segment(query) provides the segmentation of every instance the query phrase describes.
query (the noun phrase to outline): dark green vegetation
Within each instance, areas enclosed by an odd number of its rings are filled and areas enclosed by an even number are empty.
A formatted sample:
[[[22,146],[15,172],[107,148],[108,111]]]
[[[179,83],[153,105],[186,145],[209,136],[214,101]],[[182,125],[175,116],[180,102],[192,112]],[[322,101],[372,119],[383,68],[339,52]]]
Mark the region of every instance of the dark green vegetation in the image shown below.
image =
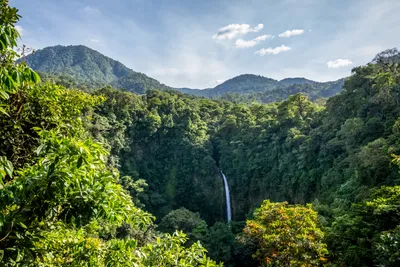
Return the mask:
[[[343,86],[344,78],[337,81],[321,83],[305,79],[306,78],[287,78],[280,81],[260,76],[249,74],[244,74],[228,80],[214,88],[202,90],[196,90],[184,89],[182,92],[199,96],[203,96],[213,98],[222,98],[230,100],[234,100],[240,102],[245,102],[258,101],[264,103],[268,103],[285,99],[290,95],[298,93],[303,93],[307,95],[312,99],[331,96],[340,92]]]
[[[167,90],[153,90],[143,87],[140,95],[112,88],[106,77],[118,76],[110,69],[102,73],[105,80],[98,84],[87,77],[97,72],[95,66],[90,67],[84,82],[76,78],[77,74],[42,74],[43,81],[23,63],[14,64],[17,33],[14,26],[19,16],[2,0],[0,18],[0,80],[0,258],[4,266],[216,266],[212,260],[235,266],[399,266],[400,236],[400,79],[399,52],[394,49],[382,52],[368,65],[355,68],[340,94],[329,98],[326,103],[309,101],[323,92],[339,88],[340,81],[325,85],[321,92],[318,83],[299,78],[283,80],[285,95],[280,90],[272,100],[288,95],[283,101],[266,104],[207,99]],[[231,192],[233,221],[226,225],[223,184],[218,172],[220,166],[227,176]],[[240,83],[230,84],[236,90],[249,82],[256,94],[266,94],[263,84],[274,84],[274,80],[258,77],[253,82],[241,75]],[[112,79],[112,83],[124,78],[131,84],[141,79],[128,75]],[[298,93],[302,87],[311,97]],[[268,95],[279,89],[270,87]],[[239,95],[245,98],[254,93]],[[175,231],[182,230],[186,235]]]
[[[33,69],[41,73],[45,73],[44,78],[51,79],[73,85],[77,85],[81,87],[94,88],[107,85],[112,85],[117,88],[123,88],[129,91],[141,94],[150,89],[168,89],[169,87],[161,84],[156,80],[149,77],[144,74],[136,72],[128,68],[119,62],[105,56],[94,50],[82,45],[76,46],[57,46],[49,47],[36,51],[32,54],[27,56],[22,59]]]
[[[103,86],[109,85],[115,88],[122,89],[139,94],[143,94],[147,91],[153,89],[179,91],[186,94],[211,98],[223,98],[237,102],[247,102],[258,101],[264,103],[268,103],[285,99],[290,95],[298,93],[303,93],[309,96],[312,100],[329,97],[340,92],[343,85],[343,79],[337,81],[321,83],[308,80],[304,78],[289,78],[279,81],[261,76],[248,74],[235,77],[213,88],[201,90],[197,89],[179,88],[173,88],[165,85],[141,73],[135,72],[119,62],[105,56],[96,51],[84,46],[81,45],[77,46],[60,46],[48,47],[37,51],[33,54],[26,56],[24,59],[30,67],[41,74],[43,80],[51,80],[68,87],[85,89],[96,88]]]
[[[105,98],[47,83],[39,83],[39,76],[24,63],[16,64],[13,60],[18,56],[14,51],[19,34],[13,25],[19,20],[18,10],[9,6],[7,0],[0,0],[0,76],[1,82],[0,95],[0,266],[218,266],[205,255],[205,250],[199,242],[185,245],[186,236],[178,231],[172,234],[155,233],[152,215],[140,209],[136,205],[144,185],[142,180],[134,181],[129,177],[120,177],[118,171],[108,164],[111,160],[109,153],[100,143],[94,141],[85,129],[93,114],[93,108],[100,104]],[[128,191],[123,188],[121,184],[127,187]]]

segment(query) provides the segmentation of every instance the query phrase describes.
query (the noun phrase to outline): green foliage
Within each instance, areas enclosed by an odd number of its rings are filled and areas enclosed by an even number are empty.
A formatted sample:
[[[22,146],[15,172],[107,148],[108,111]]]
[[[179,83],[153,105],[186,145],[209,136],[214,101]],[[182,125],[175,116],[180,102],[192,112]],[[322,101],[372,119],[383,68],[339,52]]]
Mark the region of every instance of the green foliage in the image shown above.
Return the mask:
[[[46,48],[23,58],[31,67],[41,71],[42,83],[38,84],[39,78],[15,52],[18,33],[14,26],[19,17],[16,9],[8,6],[8,1],[0,1],[0,81],[0,256],[6,266],[217,266],[205,254],[205,247],[213,259],[231,266],[256,266],[250,255],[254,253],[262,265],[295,265],[315,266],[324,264],[328,245],[330,262],[339,266],[398,266],[399,232],[399,161],[396,155],[400,154],[400,72],[398,50],[392,49],[382,52],[368,65],[355,68],[349,79],[319,84],[299,77],[277,81],[256,75],[240,75],[212,89],[190,91],[184,88],[176,90],[215,99],[199,98],[182,94],[95,51],[83,46],[55,47]],[[225,212],[223,184],[218,172],[221,167],[227,176],[230,188],[234,220],[245,220],[255,207],[262,205],[247,222],[244,234],[239,234],[245,221],[224,224]],[[325,239],[317,221],[317,213],[307,206],[268,202],[263,199],[300,204],[313,202],[326,231]],[[154,217],[140,208],[154,213],[160,220],[159,229],[169,233],[163,234],[155,232]],[[110,85],[140,94],[134,94],[114,89]],[[178,228],[188,234],[177,233]],[[319,98],[332,96],[327,101]]]
[[[130,194],[134,196],[136,204],[144,192],[145,180],[133,180],[126,176],[120,178],[119,173],[110,162],[107,149],[99,143],[92,140],[89,135],[94,135],[96,127],[91,123],[94,118],[101,119],[101,115],[95,114],[92,107],[99,104],[104,98],[100,96],[91,96],[80,91],[66,89],[52,83],[33,84],[39,81],[38,76],[23,63],[14,64],[15,54],[12,49],[18,36],[14,26],[19,18],[16,8],[10,8],[7,1],[1,1],[0,23],[1,27],[0,39],[3,64],[0,69],[0,77],[8,79],[1,89],[0,142],[0,257],[2,266],[181,266],[219,266],[206,257],[206,250],[197,242],[189,248],[185,247],[186,237],[180,233],[172,235],[159,235],[154,231],[153,216],[137,207],[132,200]],[[122,148],[111,142],[107,148],[113,152]],[[90,134],[84,130],[92,130]],[[121,185],[129,189],[129,193]],[[25,77],[28,72],[31,76]],[[22,69],[24,73],[18,73]]]
[[[0,189],[2,189],[4,185],[4,183],[3,181],[6,177],[7,176],[11,179],[13,175],[13,168],[14,168],[12,164],[5,156],[1,156],[0,159]]]
[[[202,239],[201,239],[208,251],[208,255],[213,259],[218,262],[224,262],[225,266],[230,266],[233,262],[234,253],[233,251],[236,245],[235,239],[235,235],[233,234],[229,224],[222,223],[217,221],[213,226],[209,228],[207,232]]]
[[[81,130],[86,111],[101,101],[101,97],[93,97],[80,91],[66,89],[57,85],[45,83],[28,88],[22,88],[15,94],[10,97],[6,102],[9,107],[7,115],[0,115],[0,123],[2,126],[0,129],[0,154],[4,155],[12,162],[15,167],[21,167],[26,163],[31,163],[34,157],[34,150],[39,145],[40,139],[35,129],[37,127],[49,130],[53,129],[65,133],[75,133]]]
[[[400,206],[400,186],[389,187],[385,186],[378,189],[372,190],[371,195],[365,200],[352,206],[349,210],[337,212],[332,223],[327,232],[327,241],[333,256],[336,260],[346,265],[353,264],[359,266],[395,266],[400,263],[396,255],[398,246],[398,230],[400,223],[400,216],[399,212]]]
[[[192,97],[172,92],[149,91],[143,96],[136,96],[106,87],[94,94],[106,96],[106,101],[98,106],[93,114],[94,122],[88,125],[96,139],[103,140],[111,149],[114,159],[111,165],[119,168],[123,174],[132,177],[132,182],[143,178],[149,186],[145,191],[148,198],[142,201],[146,208],[160,217],[177,208],[184,207],[199,213],[210,225],[224,218],[224,195],[222,183],[215,165],[221,167],[228,178],[231,194],[234,219],[241,220],[265,199],[295,203],[313,202],[318,197],[322,221],[329,229],[326,239],[330,247],[332,261],[341,262],[366,262],[363,255],[372,262],[370,248],[373,243],[363,242],[376,235],[370,234],[373,224],[358,225],[362,217],[356,216],[350,211],[351,203],[365,200],[369,195],[369,189],[383,185],[395,185],[399,180],[396,165],[391,163],[391,153],[399,153],[399,80],[396,70],[386,71],[378,65],[371,64],[354,69],[352,76],[347,79],[342,94],[329,98],[324,107],[310,101],[307,96],[300,94],[294,95],[283,101],[266,105],[255,103],[246,104]],[[210,227],[204,235],[198,236],[210,250],[216,260],[223,260],[230,264],[234,262],[250,262],[239,257],[238,253],[250,254],[253,249],[251,245],[244,247],[219,240],[218,233],[214,243],[207,236],[210,232]],[[384,230],[393,235],[394,228]],[[347,244],[354,244],[354,239],[360,241],[349,248]],[[217,243],[221,244],[221,249],[215,249]],[[342,231],[346,234],[331,235]],[[223,231],[218,231],[223,239]],[[348,242],[345,237],[351,237]]]
[[[313,211],[311,205],[304,206],[293,206],[286,203],[272,203],[267,200],[254,212],[254,219],[247,221],[244,231],[245,236],[252,242],[255,242],[258,246],[257,252],[253,255],[260,261],[261,266],[318,266],[327,261],[325,257],[328,252],[326,244],[323,243],[323,233],[318,226],[317,212]]]
[[[77,230],[71,229],[66,229],[61,226],[57,226],[51,231],[41,233],[42,237],[39,242],[34,242],[35,249],[43,253],[42,258],[37,260],[35,263],[41,266],[116,266],[124,267],[127,266],[185,266],[189,267],[196,266],[205,266],[209,267],[220,266],[206,257],[206,250],[202,247],[200,243],[194,243],[189,249],[184,246],[187,239],[183,233],[175,233],[172,235],[167,234],[159,237],[155,240],[141,247],[136,240],[130,239],[116,239],[104,240],[95,236],[91,233],[82,229]]]
[[[20,36],[20,35],[14,26],[16,22],[20,19],[20,16],[17,9],[8,5],[8,0],[0,0],[0,62],[1,66],[0,71],[0,115],[7,116],[9,111],[9,103],[7,103],[11,95],[17,94],[19,87],[26,87],[32,84],[39,82],[40,80],[39,76],[34,72],[24,63],[18,64],[14,64],[15,59],[19,57],[18,53],[14,51],[17,45],[17,40]]]
[[[162,232],[169,233],[173,233],[177,230],[180,230],[187,234],[189,238],[193,241],[198,240],[206,233],[207,229],[207,225],[205,221],[201,219],[199,213],[194,213],[184,208],[180,208],[172,211],[162,218],[158,228]]]
[[[376,262],[380,264],[380,266],[398,266],[400,263],[400,226],[397,226],[395,229],[388,231],[381,232],[379,236],[375,239],[374,246],[374,254],[376,258]]]
[[[211,221],[223,216],[223,193],[222,182],[217,173],[215,161],[212,157],[213,149],[208,131],[212,130],[207,126],[207,122],[216,121],[222,110],[220,106],[212,101],[208,100],[199,101],[194,98],[171,92],[150,91],[144,96],[137,96],[109,88],[105,88],[95,92],[108,98],[95,111],[94,121],[89,127],[95,138],[109,145],[112,153],[114,165],[118,165],[123,176],[130,176],[133,180],[144,179],[148,185],[147,192],[147,198],[142,200],[148,210],[160,218],[164,216],[170,211],[183,206],[195,212],[199,211],[202,215],[209,214],[206,219]],[[204,199],[214,200],[206,203]]]
[[[183,245],[187,240],[184,234],[180,233],[176,233],[172,235],[166,233],[162,238],[158,238],[154,243],[150,244],[143,248],[143,253],[149,256],[143,257],[142,266],[196,266],[207,267],[222,266],[222,264],[217,265],[217,264],[206,257],[206,249],[198,241],[186,249]]]

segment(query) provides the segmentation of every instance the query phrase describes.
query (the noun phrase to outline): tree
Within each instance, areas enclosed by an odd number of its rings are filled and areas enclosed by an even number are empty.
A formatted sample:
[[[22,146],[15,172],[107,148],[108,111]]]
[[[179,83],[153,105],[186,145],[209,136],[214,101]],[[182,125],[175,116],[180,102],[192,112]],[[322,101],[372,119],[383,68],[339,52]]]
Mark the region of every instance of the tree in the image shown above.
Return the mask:
[[[261,207],[255,210],[254,215],[254,219],[247,221],[244,230],[245,237],[251,242],[257,243],[257,251],[253,256],[257,258],[262,266],[318,266],[326,261],[327,247],[322,241],[324,235],[322,231],[318,226],[317,212],[312,210],[311,204],[306,206],[294,205],[290,205],[286,202],[280,203],[271,203],[268,199],[262,203]]]
[[[332,258],[337,262],[345,265],[366,266],[398,266],[399,262],[398,253],[398,249],[400,218],[400,186],[385,186],[369,190],[369,197],[358,203],[353,203],[350,209],[337,211],[333,221],[327,229],[326,240],[330,249]]]
[[[0,112],[7,115],[8,113],[9,104],[7,100],[9,100],[10,96],[17,93],[20,87],[27,86],[40,81],[40,77],[24,63],[15,64],[15,61],[19,56],[15,49],[17,45],[17,40],[20,36],[15,26],[20,17],[17,9],[8,5],[8,0],[1,0],[0,3],[0,75]]]
[[[395,67],[399,64],[400,60],[400,54],[397,48],[391,48],[393,49],[388,49],[376,55],[372,61],[372,62],[377,64],[381,66],[386,70],[393,72]]]
[[[206,234],[207,230],[207,225],[205,221],[201,219],[199,213],[195,213],[185,208],[180,208],[172,211],[162,218],[158,228],[161,231],[167,233],[173,233],[178,230],[183,231],[189,238],[191,243],[201,239]]]
[[[206,235],[204,236],[202,241],[209,252],[209,256],[213,259],[218,262],[223,262],[227,266],[231,266],[227,264],[232,263],[232,254],[235,243],[235,237],[230,228],[230,225],[221,222],[217,222],[211,227],[209,229]]]

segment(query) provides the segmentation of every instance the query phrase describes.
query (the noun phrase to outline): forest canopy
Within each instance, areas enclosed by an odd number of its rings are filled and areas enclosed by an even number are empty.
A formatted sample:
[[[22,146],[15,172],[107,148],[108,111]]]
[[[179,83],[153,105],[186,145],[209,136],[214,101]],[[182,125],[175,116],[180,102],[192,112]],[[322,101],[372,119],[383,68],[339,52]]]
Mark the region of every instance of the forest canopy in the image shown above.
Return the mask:
[[[101,74],[85,60],[85,68],[94,71],[85,73],[84,83],[74,76],[78,68],[71,68],[63,75],[55,77],[45,62],[34,62],[44,68],[40,77],[16,51],[19,34],[15,26],[20,18],[17,9],[9,6],[8,1],[0,0],[0,258],[2,266],[374,266],[398,266],[400,262],[400,173],[400,55],[396,48],[379,53],[368,65],[355,67],[347,79],[322,86],[303,79],[297,85],[286,79],[284,91],[269,90],[261,92],[266,84],[275,84],[274,80],[261,77],[254,79],[254,93],[269,100],[267,104],[249,100],[249,94],[239,101],[236,96],[213,99],[193,96],[172,90],[138,73],[132,73],[111,59],[103,60],[104,66],[114,65],[97,80],[93,77]],[[230,190],[233,220],[226,223],[225,192],[220,170],[226,175]],[[335,92],[343,84],[341,92],[323,101],[315,101],[321,92]],[[136,94],[123,89],[125,84],[136,85]],[[237,88],[228,84],[218,87],[223,91]],[[242,76],[239,83],[249,83],[249,77]],[[56,53],[52,57],[65,63]]]

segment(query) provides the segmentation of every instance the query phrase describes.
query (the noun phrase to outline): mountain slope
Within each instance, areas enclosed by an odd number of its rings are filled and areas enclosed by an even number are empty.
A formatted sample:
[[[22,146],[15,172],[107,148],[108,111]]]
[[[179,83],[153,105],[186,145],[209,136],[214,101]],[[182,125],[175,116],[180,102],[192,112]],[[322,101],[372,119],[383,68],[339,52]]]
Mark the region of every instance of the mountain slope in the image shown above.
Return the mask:
[[[216,96],[221,95],[228,93],[246,93],[261,92],[268,91],[273,89],[277,86],[278,82],[276,80],[257,75],[249,74],[243,74],[226,81],[212,89],[212,93],[211,94]]]
[[[296,93],[302,93],[306,94],[313,99],[320,97],[328,97],[337,94],[341,89],[343,85],[343,80],[338,80],[333,82],[321,83],[303,78],[287,78],[280,81],[258,75],[248,74],[240,75],[226,81],[213,88],[204,89],[172,88],[142,73],[136,72],[130,69],[121,63],[83,45],[67,46],[62,46],[58,46],[48,47],[37,51],[33,54],[29,55],[24,59],[34,70],[45,74],[46,79],[52,79],[74,87],[92,88],[96,88],[109,85],[119,89],[124,89],[138,94],[142,94],[151,89],[172,90],[176,90],[186,94],[203,97],[214,98],[222,98],[238,101],[243,101],[256,100],[266,103],[273,101],[286,99],[289,95]]]
[[[110,82],[134,72],[121,63],[103,55],[100,53],[85,46],[80,45],[76,46],[58,46],[48,47],[37,51],[33,54],[27,56],[25,59],[29,66],[38,71],[53,74],[65,74],[73,76],[76,79],[83,82]]]
[[[239,102],[259,101],[260,102],[266,103],[283,100],[292,94],[303,93],[307,95],[312,99],[316,99],[320,97],[329,97],[338,94],[341,90],[344,83],[344,79],[340,79],[336,81],[326,82],[318,82],[302,78],[286,78],[280,81],[261,76],[249,74],[245,74],[233,78],[213,88],[200,90],[201,89],[176,88],[174,89],[183,93],[212,98],[223,98],[230,101]]]
[[[69,76],[75,80],[77,84],[84,84],[89,86],[110,85],[120,89],[125,89],[129,91],[141,94],[150,89],[170,89],[169,87],[160,83],[160,82],[141,73],[133,71],[121,63],[106,56],[94,50],[82,45],[72,46],[60,46],[47,47],[37,51],[33,54],[26,56],[24,59],[33,70],[57,76],[61,75],[65,77]]]
[[[286,78],[279,81],[280,84],[285,85],[302,84],[312,84],[317,82],[301,77],[296,77],[294,78]]]
[[[261,102],[266,103],[283,100],[287,99],[290,95],[301,93],[306,94],[310,99],[314,100],[318,98],[323,97],[327,98],[337,94],[341,91],[344,84],[344,79],[340,79],[340,80],[329,82],[320,83],[318,82],[307,80],[309,82],[303,83],[298,83],[283,85],[278,86],[276,89],[269,91],[253,94],[247,96],[253,100],[257,100]]]

